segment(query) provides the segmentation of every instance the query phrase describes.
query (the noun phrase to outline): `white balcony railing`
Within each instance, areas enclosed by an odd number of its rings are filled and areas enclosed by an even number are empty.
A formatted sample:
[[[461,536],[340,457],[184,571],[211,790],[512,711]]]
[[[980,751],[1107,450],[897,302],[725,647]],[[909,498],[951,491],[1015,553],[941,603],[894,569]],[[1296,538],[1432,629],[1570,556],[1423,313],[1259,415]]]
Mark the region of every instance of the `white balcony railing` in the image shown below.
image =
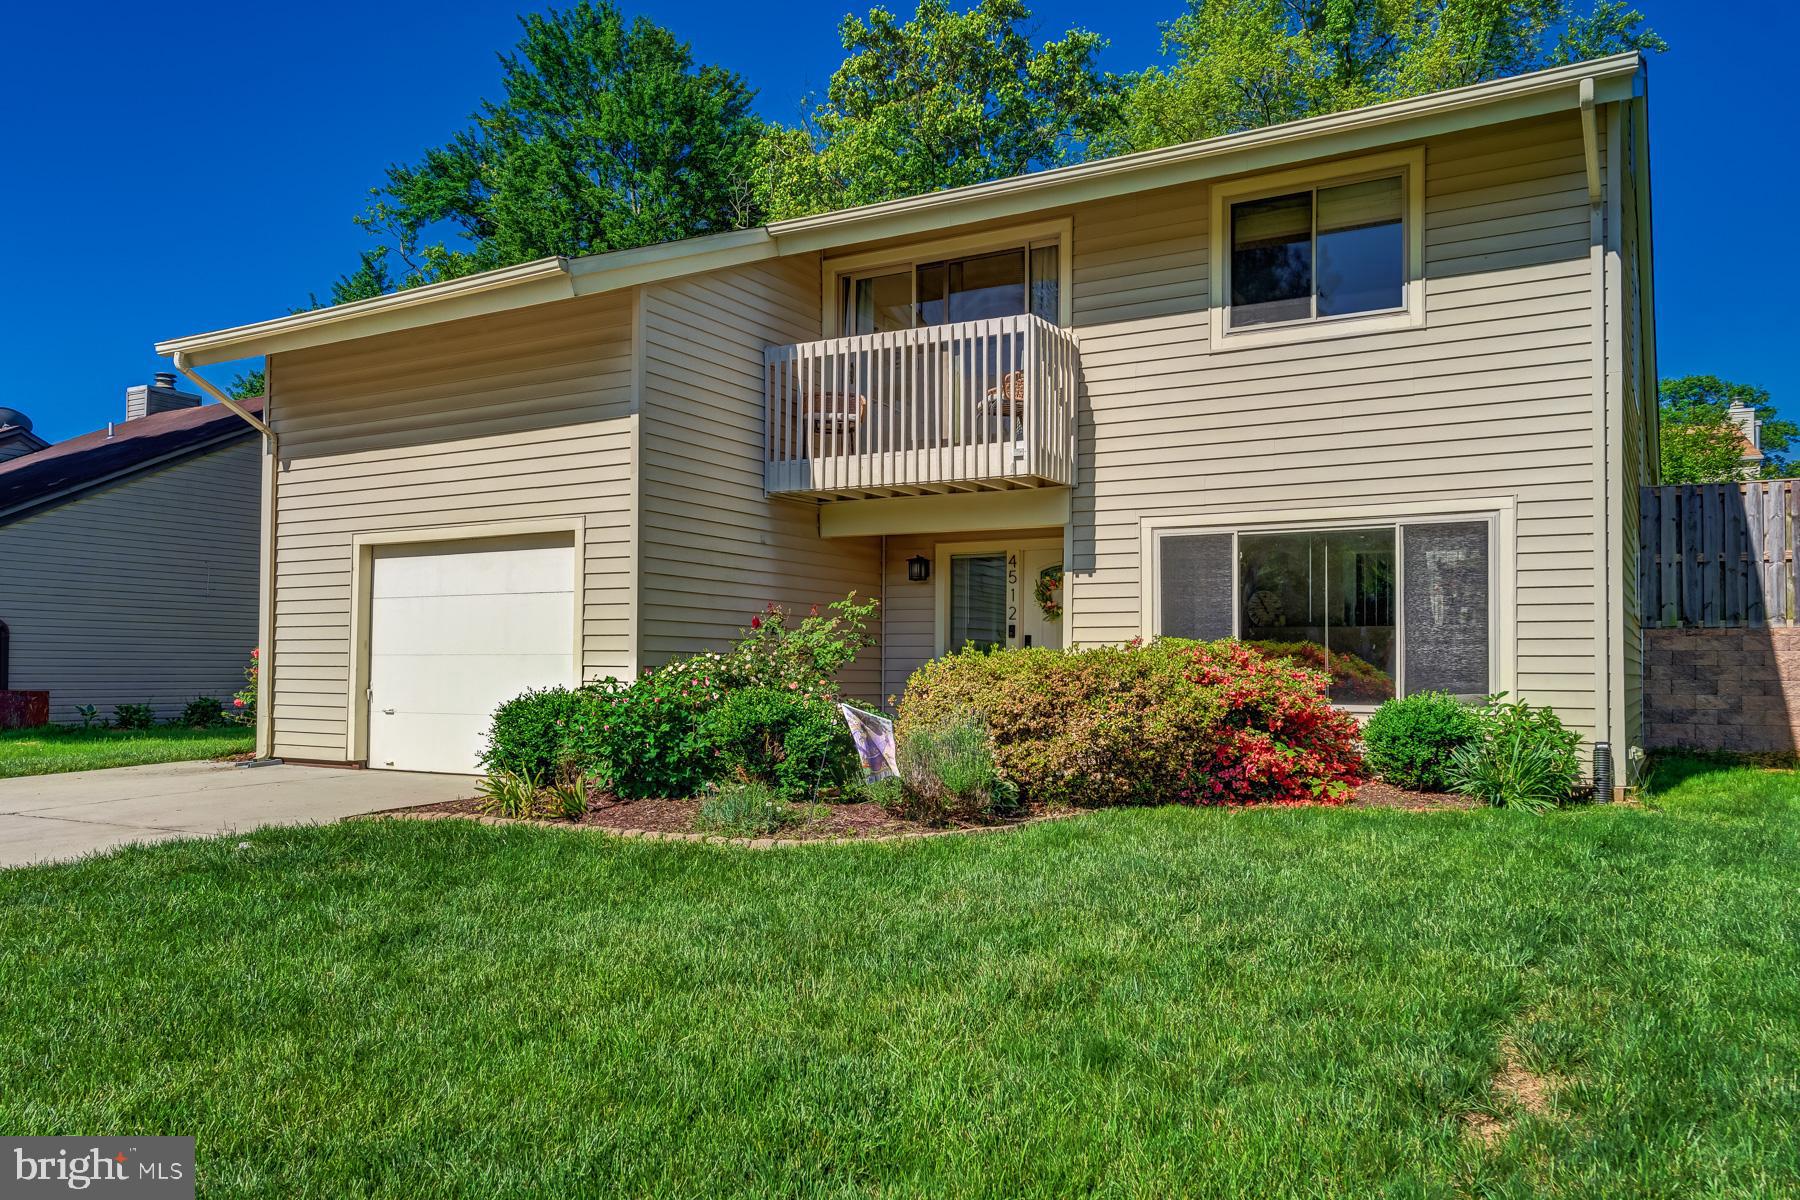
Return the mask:
[[[825,498],[1070,484],[1073,479],[1074,411],[1078,369],[1076,344],[1069,332],[1034,316],[1022,315],[772,347],[766,351],[765,485],[769,493],[805,493]]]

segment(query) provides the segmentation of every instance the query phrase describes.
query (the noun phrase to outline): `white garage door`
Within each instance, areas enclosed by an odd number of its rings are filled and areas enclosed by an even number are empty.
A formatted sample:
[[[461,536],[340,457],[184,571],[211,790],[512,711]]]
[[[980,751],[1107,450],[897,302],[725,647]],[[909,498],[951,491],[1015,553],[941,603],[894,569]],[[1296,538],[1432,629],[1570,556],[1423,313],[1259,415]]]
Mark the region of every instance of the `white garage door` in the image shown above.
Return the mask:
[[[370,704],[368,750],[370,767],[448,773],[478,773],[485,732],[496,705],[531,687],[574,684],[573,538],[554,536],[380,547],[373,550],[370,617]]]

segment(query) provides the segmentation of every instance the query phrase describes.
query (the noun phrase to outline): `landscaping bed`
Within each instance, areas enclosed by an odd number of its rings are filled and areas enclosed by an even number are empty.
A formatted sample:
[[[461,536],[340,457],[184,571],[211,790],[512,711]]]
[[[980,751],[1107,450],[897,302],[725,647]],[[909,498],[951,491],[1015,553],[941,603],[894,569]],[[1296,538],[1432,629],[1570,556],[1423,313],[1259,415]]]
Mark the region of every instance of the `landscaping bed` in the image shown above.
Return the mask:
[[[792,816],[768,836],[785,841],[829,841],[919,835],[953,829],[987,828],[1022,823],[1029,818],[1000,822],[934,825],[895,814],[872,801],[792,805]],[[600,829],[624,833],[716,834],[700,819],[701,799],[624,799],[598,796],[580,818],[533,817],[533,823],[555,827]],[[386,811],[377,816],[456,816],[479,817],[488,815],[480,798],[471,798]]]

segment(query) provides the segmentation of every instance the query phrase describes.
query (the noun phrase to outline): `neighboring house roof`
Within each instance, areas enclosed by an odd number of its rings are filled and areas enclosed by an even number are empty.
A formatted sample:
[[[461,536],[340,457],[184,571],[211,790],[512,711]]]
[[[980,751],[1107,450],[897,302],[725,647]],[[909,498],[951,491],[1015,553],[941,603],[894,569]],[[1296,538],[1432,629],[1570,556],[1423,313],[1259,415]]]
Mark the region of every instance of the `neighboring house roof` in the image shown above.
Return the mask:
[[[1635,98],[1644,94],[1644,58],[1634,52],[1498,80],[1163,148],[725,233],[579,258],[549,258],[366,300],[157,343],[158,353],[178,356],[178,363],[202,365],[326,344],[627,287],[785,255],[925,232],[957,224],[1009,218],[1056,207],[1365,150],[1406,140]],[[1589,154],[1590,191],[1597,186],[1597,160]]]
[[[255,430],[223,405],[210,404],[151,414],[55,444],[26,456],[0,463],[0,524],[64,501],[96,487],[212,447],[256,435]],[[247,410],[260,415],[262,399],[242,402]]]

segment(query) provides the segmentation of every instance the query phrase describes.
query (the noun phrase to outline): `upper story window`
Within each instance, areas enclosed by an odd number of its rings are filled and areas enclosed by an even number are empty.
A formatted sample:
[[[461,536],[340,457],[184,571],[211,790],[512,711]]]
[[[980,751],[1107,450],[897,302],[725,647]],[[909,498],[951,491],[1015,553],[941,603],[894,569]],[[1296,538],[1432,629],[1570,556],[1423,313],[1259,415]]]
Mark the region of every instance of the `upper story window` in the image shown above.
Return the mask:
[[[1231,205],[1230,324],[1237,328],[1400,309],[1404,302],[1406,252],[1403,233],[1403,180],[1398,175],[1243,201]]]
[[[1064,300],[1064,234],[1046,229],[1044,236],[1012,234],[1022,240],[1009,244],[1005,239],[957,239],[960,245],[921,246],[911,258],[869,255],[828,265],[836,282],[835,312],[828,333],[835,336],[875,333],[1030,314],[1060,325]]]
[[[1052,243],[914,264],[899,270],[846,277],[843,282],[843,331],[846,335],[870,333],[1032,313],[1056,323],[1059,307],[1059,245]]]
[[[1212,269],[1218,285],[1213,311],[1213,346],[1222,349],[1423,325],[1424,319],[1422,276],[1423,151],[1415,149],[1323,164],[1219,185],[1214,188]]]

